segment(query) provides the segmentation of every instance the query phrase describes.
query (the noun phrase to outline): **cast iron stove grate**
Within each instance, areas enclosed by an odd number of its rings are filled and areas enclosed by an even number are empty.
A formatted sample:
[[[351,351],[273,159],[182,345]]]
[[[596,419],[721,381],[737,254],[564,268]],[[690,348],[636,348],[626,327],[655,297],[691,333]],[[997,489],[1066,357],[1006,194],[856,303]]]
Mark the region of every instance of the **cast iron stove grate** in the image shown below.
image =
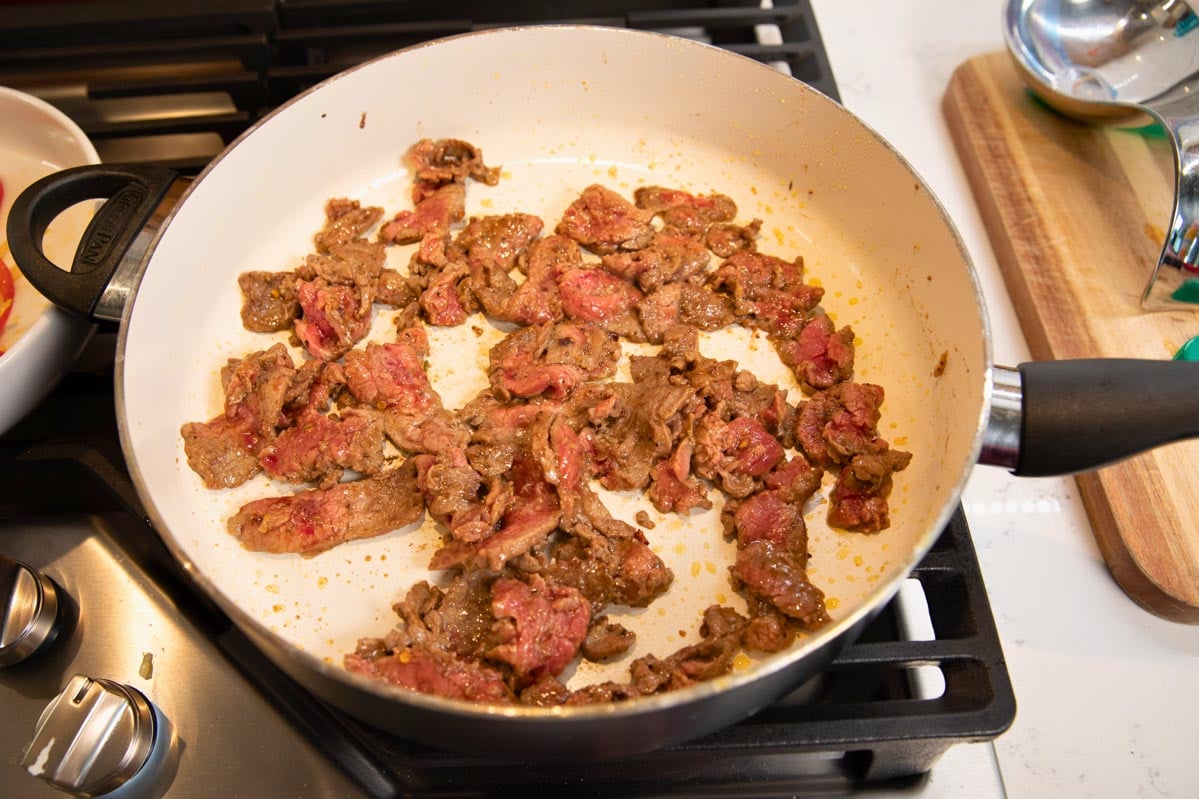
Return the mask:
[[[290,721],[374,797],[412,796],[449,797],[512,795],[549,790],[587,796],[778,796],[846,794],[862,787],[899,789],[917,784],[946,750],[954,744],[992,740],[1009,727],[1015,715],[1014,695],[966,519],[959,507],[933,548],[911,574],[926,602],[932,636],[914,641],[894,600],[825,671],[781,701],[742,722],[705,738],[602,766],[558,764],[529,766],[485,761],[421,746],[364,727],[314,698],[281,673],[201,597],[180,604],[235,663]],[[129,510],[137,518],[145,518],[121,461],[113,404],[111,364],[92,371],[73,373],[23,422],[0,439],[0,518],[38,512]],[[155,574],[176,587],[167,591],[177,597],[188,594],[161,544],[148,535],[141,555],[156,561]]]
[[[375,56],[438,37],[515,24],[582,23],[661,31],[709,42],[778,67],[836,99],[836,88],[808,0],[776,0],[771,8],[761,8],[758,0],[640,0],[588,0],[491,2],[480,0],[446,3],[433,0],[209,0],[201,4],[172,0],[108,0],[97,2],[0,5],[0,84],[39,95],[71,116],[95,142],[103,161],[153,163],[194,175],[238,135],[271,110],[313,84]]]
[[[194,174],[257,119],[308,86],[367,58],[439,36],[512,24],[553,22],[598,24],[664,31],[717,44],[778,67],[836,99],[839,95],[807,0],[778,0],[767,10],[755,2],[721,0],[617,2],[613,0],[491,3],[475,0],[450,5],[423,0],[215,0],[204,3],[116,1],[0,7],[0,83],[36,93],[69,113],[96,142],[104,160],[154,163]],[[321,705],[273,669],[237,632],[221,628],[220,645],[296,725],[306,731],[372,795],[462,796],[560,788],[603,795],[762,795],[847,792],[859,786],[916,781],[954,743],[993,739],[1013,721],[1014,699],[965,518],[960,509],[914,575],[926,597],[935,640],[905,640],[893,602],[828,671],[786,699],[734,727],[697,741],[597,768],[560,765],[531,769],[438,752],[370,731]],[[92,512],[119,497],[124,506],[137,510],[115,442],[110,372],[72,374],[28,420],[0,441],[0,515],[40,508],[61,510],[72,501]],[[932,697],[918,687],[930,668],[945,688]],[[74,487],[69,501],[61,490],[64,479]]]

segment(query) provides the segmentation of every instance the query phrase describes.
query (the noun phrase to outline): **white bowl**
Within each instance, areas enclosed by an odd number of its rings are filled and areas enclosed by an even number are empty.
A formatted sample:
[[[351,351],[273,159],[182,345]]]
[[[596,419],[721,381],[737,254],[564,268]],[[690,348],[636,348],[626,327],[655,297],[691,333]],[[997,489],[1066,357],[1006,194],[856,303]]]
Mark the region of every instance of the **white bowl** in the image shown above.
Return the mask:
[[[0,208],[0,258],[12,273],[15,285],[14,309],[0,336],[0,424],[1,434],[17,423],[54,387],[77,357],[95,328],[94,324],[48,304],[18,271],[6,245],[5,225],[11,204],[25,187],[42,176],[72,166],[100,163],[98,153],[81,129],[63,113],[38,98],[0,86],[0,177],[4,190]],[[69,265],[91,212],[86,207],[71,208],[51,224],[44,241],[47,257],[58,265]]]

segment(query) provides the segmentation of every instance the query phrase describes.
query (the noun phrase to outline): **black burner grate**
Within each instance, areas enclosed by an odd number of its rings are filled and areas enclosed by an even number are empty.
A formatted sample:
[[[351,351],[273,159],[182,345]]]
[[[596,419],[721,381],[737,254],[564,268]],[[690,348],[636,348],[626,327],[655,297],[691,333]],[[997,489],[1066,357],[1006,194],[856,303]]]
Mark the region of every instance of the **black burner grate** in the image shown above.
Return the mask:
[[[580,22],[662,31],[707,41],[777,66],[836,99],[837,89],[807,0],[777,0],[766,10],[756,2],[644,0],[635,4],[606,0],[495,3],[477,0],[449,4],[417,0],[210,0],[203,4],[123,0],[0,7],[0,83],[40,95],[72,116],[96,142],[104,160],[156,163],[194,174],[263,114],[309,86],[362,60],[431,38],[503,25],[539,22]],[[484,789],[488,795],[559,789],[608,796],[829,793],[917,780],[951,744],[997,737],[1015,717],[1013,694],[965,518],[959,509],[936,546],[914,572],[928,603],[935,640],[906,641],[892,604],[826,672],[783,701],[740,724],[698,741],[598,768],[562,766],[530,768],[476,761],[414,745],[364,729],[323,706],[282,677],[233,630],[220,631],[219,642],[276,702],[372,795],[471,796]],[[0,516],[45,509],[99,511],[116,496],[135,513],[139,505],[123,474],[112,411],[111,366],[73,374],[24,422],[0,440]],[[916,689],[918,669],[937,671],[945,690],[929,699]]]
[[[664,31],[712,43],[779,67],[836,99],[838,95],[807,0],[779,0],[769,10],[747,0],[696,0],[692,2],[592,0],[499,3],[477,0],[448,4],[425,0],[209,0],[204,3],[110,0],[90,2],[0,6],[0,83],[38,95],[74,118],[94,141],[104,161],[154,163],[194,175],[239,134],[273,108],[316,83],[364,60],[438,37],[506,25],[538,23],[584,23]]]
[[[595,766],[491,763],[424,747],[362,727],[305,693],[275,668],[210,607],[198,609],[218,644],[279,708],[373,796],[461,797],[569,790],[571,795],[622,796],[710,796],[725,792],[741,796],[821,795],[851,792],[862,787],[899,789],[920,780],[950,745],[990,740],[1005,731],[1015,717],[1015,699],[966,519],[959,508],[933,548],[911,574],[923,590],[934,639],[909,641],[893,601],[827,670],[778,703],[751,718],[708,737],[641,756]],[[0,518],[41,511],[127,509],[140,518],[142,511],[120,460],[109,368],[73,374],[32,414],[0,440]],[[928,696],[917,677],[931,669],[945,685],[939,695]],[[158,572],[169,570],[169,557],[161,551]]]

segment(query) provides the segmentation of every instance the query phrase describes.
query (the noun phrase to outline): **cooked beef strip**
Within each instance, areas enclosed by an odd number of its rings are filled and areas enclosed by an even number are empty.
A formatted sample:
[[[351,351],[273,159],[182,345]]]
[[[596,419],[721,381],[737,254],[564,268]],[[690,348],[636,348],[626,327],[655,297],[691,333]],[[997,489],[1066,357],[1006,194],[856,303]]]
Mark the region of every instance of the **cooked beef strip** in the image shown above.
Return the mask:
[[[735,498],[749,496],[760,484],[759,480],[782,460],[785,453],[778,441],[756,420],[746,417],[739,417],[727,423],[714,414],[709,413],[700,420],[695,433],[696,446],[693,462],[695,473],[702,478],[717,481],[728,495]]]
[[[668,283],[650,293],[639,302],[636,309],[647,340],[652,343],[662,343],[668,330],[678,324],[710,332],[719,330],[733,323],[735,319],[732,302],[729,298],[706,287],[685,283]]]
[[[553,707],[562,705],[571,697],[571,691],[556,678],[548,675],[542,675],[532,684],[521,690],[519,694],[519,702],[524,705],[539,707]]]
[[[828,388],[837,383],[851,380],[853,375],[854,353],[854,332],[848,325],[834,331],[834,325],[827,315],[820,314],[812,318],[804,327],[797,337],[770,337],[783,363],[793,370],[800,385],[808,393]]]
[[[653,214],[639,209],[619,194],[601,185],[594,184],[585,188],[581,195],[566,209],[554,232],[569,237],[596,253],[603,255],[623,250],[628,251],[641,249],[649,244],[654,236],[654,230],[649,221]]]
[[[593,662],[602,662],[614,659],[628,651],[636,642],[636,634],[617,623],[612,621],[604,614],[593,619],[581,647],[582,656]]]
[[[810,463],[822,467],[845,463],[855,455],[881,452],[887,448],[887,443],[878,436],[877,426],[881,417],[880,407],[884,399],[883,387],[873,384],[846,382],[836,384],[826,391],[818,392],[800,406],[794,425],[795,439]]]
[[[648,247],[632,252],[620,252],[604,256],[601,260],[602,268],[625,281],[634,282],[643,291],[648,293],[668,283],[700,280],[710,261],[710,254],[702,245],[685,238],[665,237],[659,233]]]
[[[324,227],[314,238],[317,252],[328,252],[337,246],[349,243],[360,237],[383,216],[383,208],[373,206],[362,207],[359,201],[345,198],[334,198],[327,202],[325,208],[326,222]]]
[[[540,234],[545,224],[538,216],[522,213],[512,213],[477,217],[472,217],[466,226],[452,241],[451,252],[454,259],[469,263],[479,263],[496,267],[503,272],[509,272],[516,264],[517,260]]]
[[[741,226],[725,222],[713,224],[707,230],[705,236],[705,242],[708,248],[715,254],[720,257],[728,258],[740,252],[751,252],[756,251],[756,239],[759,234],[762,223],[760,219],[755,219],[747,225]]]
[[[277,427],[285,421],[282,411],[297,373],[290,355],[283,344],[276,344],[268,350],[252,353],[241,359],[232,360],[222,369],[222,381],[225,392],[224,414],[206,423],[186,423],[180,428],[189,465],[202,479],[208,488],[231,488],[242,484],[259,472],[258,453],[275,438]]]
[[[293,272],[250,271],[239,275],[238,282],[243,298],[241,317],[245,329],[254,332],[268,333],[289,329],[301,311],[296,292],[296,278]]]
[[[296,319],[294,325],[296,334],[307,350],[313,357],[329,361],[335,360],[346,354],[369,331],[370,319],[369,311],[364,313],[358,296],[352,287],[327,283],[323,278],[298,283],[297,295],[303,312],[303,318]]]
[[[180,430],[189,467],[199,475],[207,488],[214,489],[235,487],[244,483],[262,470],[254,450],[258,440],[243,419],[230,420],[224,416],[219,416],[206,423],[185,423]]]
[[[828,519],[830,526],[865,533],[875,533],[890,525],[889,509],[887,498],[891,493],[893,472],[905,469],[913,456],[909,453],[885,448],[883,451],[855,455],[842,469],[830,494],[830,509]]]
[[[664,513],[672,511],[681,515],[687,515],[692,508],[710,509],[712,504],[704,484],[691,476],[691,469],[694,446],[689,440],[682,440],[671,456],[658,462],[650,471],[651,483],[646,495],[658,511]]]
[[[829,620],[825,607],[823,593],[809,582],[805,571],[807,551],[798,551],[788,546],[779,546],[764,537],[739,548],[735,565],[729,569],[738,583],[753,595],[771,603],[785,615],[801,622],[806,629],[815,629]]]
[[[596,608],[611,604],[645,607],[668,589],[673,580],[674,574],[647,545],[636,538],[611,539],[601,535],[585,540],[572,538],[556,543],[550,549],[550,559],[544,568],[544,575],[550,583],[578,588]]]
[[[585,686],[571,693],[563,704],[570,706],[611,703],[616,703],[631,700],[641,696],[633,684],[622,684],[609,681],[602,683]]]
[[[378,280],[375,301],[383,304],[403,308],[418,299],[420,292],[413,282],[411,278],[395,270],[389,269],[382,269]]]
[[[577,589],[557,585],[549,586],[541,576],[534,574],[527,577],[527,582],[507,577],[497,579],[492,589],[492,610],[496,619],[488,638],[490,645],[485,657],[509,664],[513,670],[517,686],[529,685],[542,675],[556,676],[573,660],[585,638],[591,621],[591,605]]]
[[[735,202],[725,195],[717,193],[704,196],[697,196],[681,190],[655,186],[637,188],[634,194],[636,206],[661,216],[667,228],[689,236],[701,236],[712,223],[729,222],[736,218],[737,208]]]
[[[463,220],[465,216],[465,189],[460,183],[449,183],[440,187],[410,210],[401,210],[379,230],[379,241],[384,243],[405,244],[414,243],[431,234],[435,235],[449,230],[452,224]]]
[[[424,369],[424,358],[428,353],[428,340],[423,328],[409,328],[400,332],[395,342],[382,345],[371,343],[361,350],[355,349],[346,355],[345,369],[349,391],[359,403],[382,414],[385,434],[400,448],[412,452],[430,451],[430,445],[440,442],[461,440],[465,444],[466,431],[454,417],[443,409],[440,397],[430,383]]]
[[[517,396],[527,398],[544,394],[560,400],[581,382],[609,377],[614,373],[620,353],[619,344],[601,329],[589,324],[561,322],[553,325],[547,324],[517,329],[492,348],[489,354],[490,364],[488,375],[495,395],[504,401]]]
[[[497,529],[492,534],[475,541],[453,541],[436,552],[430,565],[431,570],[439,570],[454,567],[499,570],[509,560],[525,553],[542,543],[558,528],[560,513],[558,498],[552,487],[545,481],[540,469],[530,455],[522,454],[514,460],[510,474],[511,500],[506,504]]]
[[[304,282],[320,278],[330,284],[350,286],[355,288],[363,305],[368,307],[374,299],[377,284],[385,259],[385,250],[382,244],[361,240],[357,240],[346,243],[335,245],[326,253],[308,255],[304,263],[296,271],[297,277]]]
[[[284,398],[283,413],[287,420],[287,426],[291,426],[298,420],[308,416],[326,412],[339,397],[346,384],[346,378],[343,365],[313,359],[304,361],[296,372]]]
[[[424,506],[417,485],[414,465],[408,460],[401,466],[374,477],[335,485],[329,488],[304,491],[290,496],[261,499],[247,504],[228,521],[228,529],[248,550],[313,555],[348,540],[373,537],[417,521],[423,514]]]
[[[456,326],[462,324],[476,308],[469,286],[470,282],[470,274],[467,265],[459,263],[451,263],[430,277],[427,285],[419,299],[419,305],[429,323],[436,326]]]
[[[524,325],[532,325],[561,320],[564,315],[561,295],[557,282],[560,275],[571,269],[581,267],[582,261],[578,244],[565,236],[554,235],[535,240],[527,252],[519,261],[527,277],[492,315],[499,320]]]
[[[643,297],[640,291],[625,281],[601,269],[584,267],[569,269],[560,276],[557,284],[564,313],[569,318],[577,321],[593,323],[609,331],[633,341],[644,341],[645,337],[634,310]]]
[[[498,184],[500,167],[486,167],[482,152],[478,147],[461,140],[449,138],[439,140],[423,139],[412,146],[406,154],[405,159],[414,175],[412,198],[414,203],[418,203],[447,183],[464,183],[467,177],[491,186]]]
[[[324,489],[339,482],[345,468],[367,475],[378,474],[383,468],[384,425],[381,416],[374,412],[350,408],[344,411],[339,419],[319,414],[309,415],[281,433],[259,453],[259,462],[270,477],[296,483],[315,481]]]
[[[651,470],[656,463],[673,452],[684,427],[683,419],[693,416],[698,402],[693,388],[685,384],[680,385],[660,377],[656,379],[639,380],[632,384],[612,384],[618,400],[615,414],[586,437],[594,452],[596,470],[601,483],[607,488],[617,490],[644,488],[649,482]]]
[[[477,663],[458,658],[451,654],[417,645],[393,651],[377,652],[378,639],[364,639],[356,653],[344,656],[344,665],[350,671],[379,679],[418,692],[474,702],[500,704],[513,703],[515,698],[500,672]]]
[[[385,648],[391,650],[417,645],[448,652],[463,658],[476,659],[482,654],[494,620],[491,609],[491,588],[496,576],[483,570],[456,574],[444,590],[425,581],[413,585],[403,600],[392,606],[398,617],[396,626],[383,641]]]
[[[732,669],[734,656],[740,651],[741,637],[747,623],[745,618],[731,608],[712,605],[704,611],[700,633],[702,640],[697,644],[685,647],[663,660],[651,655],[635,660],[630,667],[633,684],[641,696],[679,689],[729,673]]]
[[[751,597],[748,602],[750,613],[750,619],[741,636],[742,644],[747,650],[770,653],[779,652],[790,646],[795,637],[797,623],[789,619],[767,602]]]
[[[733,297],[735,313],[745,322],[768,333],[785,339],[797,335],[802,328],[810,311],[818,305],[823,296],[823,289],[803,283],[803,257],[791,262],[772,256],[756,252],[739,252],[724,261],[712,276],[712,287],[728,292]]]

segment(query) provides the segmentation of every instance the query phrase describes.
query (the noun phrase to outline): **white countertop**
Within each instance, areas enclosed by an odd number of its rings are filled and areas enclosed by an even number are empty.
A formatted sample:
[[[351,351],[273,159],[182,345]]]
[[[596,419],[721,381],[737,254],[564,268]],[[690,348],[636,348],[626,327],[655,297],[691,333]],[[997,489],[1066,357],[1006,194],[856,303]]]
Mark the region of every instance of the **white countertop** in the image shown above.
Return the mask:
[[[1072,478],[1014,478],[1001,469],[978,466],[963,497],[1017,697],[1017,721],[994,743],[1007,792],[1011,797],[1074,797],[1199,796],[1199,628],[1162,621],[1133,603],[1112,580],[1102,561]],[[933,189],[958,227],[981,278],[993,332],[996,363],[1013,366],[1030,356],[939,105],[954,68],[972,56],[1002,49],[1002,3],[998,0],[857,0],[811,0],[844,105],[895,145]]]

